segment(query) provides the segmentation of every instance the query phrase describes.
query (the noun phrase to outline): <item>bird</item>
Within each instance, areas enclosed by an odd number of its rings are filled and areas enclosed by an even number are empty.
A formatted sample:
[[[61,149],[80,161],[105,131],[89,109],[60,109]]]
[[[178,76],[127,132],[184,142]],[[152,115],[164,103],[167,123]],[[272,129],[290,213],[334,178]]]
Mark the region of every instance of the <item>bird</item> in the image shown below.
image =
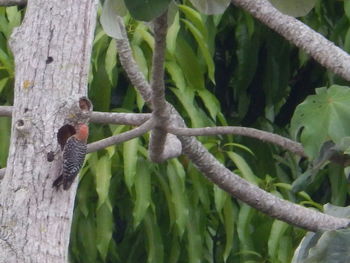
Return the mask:
[[[89,129],[88,124],[80,123],[75,126],[75,134],[74,134],[68,138],[66,143],[63,148],[63,153],[62,172],[60,176],[54,181],[52,187],[58,189],[62,184],[63,190],[68,190],[71,186],[75,178],[78,174],[84,162],[86,154],[87,148],[87,141],[89,134]]]

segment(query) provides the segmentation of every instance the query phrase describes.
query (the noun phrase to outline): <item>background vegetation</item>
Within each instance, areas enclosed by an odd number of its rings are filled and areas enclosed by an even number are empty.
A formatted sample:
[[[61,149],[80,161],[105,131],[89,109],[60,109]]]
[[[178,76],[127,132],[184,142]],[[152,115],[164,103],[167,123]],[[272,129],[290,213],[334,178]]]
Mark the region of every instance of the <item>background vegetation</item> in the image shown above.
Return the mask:
[[[144,136],[93,154],[88,155],[85,166],[82,171],[76,201],[70,248],[72,262],[158,262],[290,262],[294,252],[305,232],[280,221],[272,219],[234,199],[208,181],[183,157],[158,165],[147,162],[147,151],[148,137]],[[190,127],[199,127],[217,125],[240,125],[258,128],[290,137],[290,125],[295,108],[318,88],[335,84],[346,85],[344,81],[323,68],[312,59],[246,13],[232,6],[222,15],[208,16],[201,14],[184,0],[168,32],[166,60],[167,99],[177,108]],[[308,170],[310,163],[272,145],[236,136],[200,137],[205,146],[226,166],[249,181],[274,194],[296,203],[322,210],[322,205],[329,202],[335,205],[346,206],[348,197],[348,187],[343,167],[334,164],[324,165],[306,184],[305,191],[297,194],[291,191],[293,182]],[[115,42],[109,38],[98,23],[96,30],[91,65],[89,95],[96,111],[147,112],[144,102],[131,86],[118,61]],[[345,1],[322,0],[318,2],[313,10],[301,20],[345,50],[350,52],[350,10]],[[12,105],[14,74],[14,64],[8,45],[8,40],[14,27],[19,26],[25,10],[17,7],[0,7],[0,105]],[[135,57],[145,76],[149,77],[152,51],[154,44],[152,33],[147,25],[127,16],[128,33]],[[5,167],[10,133],[10,119],[0,117],[0,167]],[[131,128],[124,126],[91,124],[91,142]]]

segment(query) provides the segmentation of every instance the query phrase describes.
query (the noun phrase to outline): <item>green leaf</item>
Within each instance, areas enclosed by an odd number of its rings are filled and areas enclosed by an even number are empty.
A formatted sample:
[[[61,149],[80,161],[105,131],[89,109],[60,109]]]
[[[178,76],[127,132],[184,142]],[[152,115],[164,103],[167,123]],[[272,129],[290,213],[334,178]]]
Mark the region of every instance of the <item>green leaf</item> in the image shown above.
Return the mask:
[[[334,217],[339,217],[350,218],[350,206],[342,207],[330,204],[331,203],[328,203],[324,205],[324,212],[329,215],[336,216]]]
[[[11,130],[11,119],[6,117],[0,117],[0,163],[0,167],[5,167],[6,165],[8,154],[9,146],[10,142]]]
[[[223,147],[231,146],[241,149],[253,156],[255,156],[255,155],[251,149],[244,145],[237,143],[227,143],[223,145],[225,146]],[[223,126],[230,126],[226,124],[226,125]]]
[[[316,0],[292,0],[294,1],[286,0],[269,0],[275,7],[283,13],[284,13],[291,16],[298,17],[307,15],[315,5],[316,4]]]
[[[22,19],[21,12],[19,11],[17,6],[6,7],[6,12],[7,18],[9,22],[9,25],[12,29],[21,25]]]
[[[9,24],[8,20],[6,19],[6,15],[5,13],[7,8],[3,7],[1,7],[0,12],[0,31],[4,34],[6,39],[9,39],[10,37],[11,31],[12,29],[10,25]]]
[[[188,261],[186,262],[193,263],[198,263],[203,262],[203,252],[202,254],[203,247],[202,243],[203,237],[202,239],[202,234],[199,230],[199,221],[198,214],[193,213],[193,207],[190,211],[190,216],[191,220],[188,220],[187,225],[188,251]]]
[[[77,207],[80,211],[82,215],[86,218],[89,216],[90,212],[94,212],[96,204],[92,204],[91,200],[95,200],[96,199],[96,195],[95,191],[91,191],[91,190],[94,186],[95,180],[94,181],[94,176],[90,173],[86,176],[85,176],[83,180],[79,183],[79,187],[77,193]]]
[[[134,210],[133,209],[134,227],[136,228],[141,222],[144,218],[149,207],[151,203],[151,172],[148,168],[148,163],[140,158],[137,165],[137,174],[135,178],[135,192],[136,196]]]
[[[207,40],[196,27],[194,27],[192,23],[185,19],[181,19],[183,23],[187,26],[196,40],[202,54],[205,60],[208,71],[209,78],[214,84],[215,82],[215,75],[214,77],[215,68],[213,59],[210,53],[208,45]]]
[[[200,33],[203,37],[203,38],[207,40],[208,38],[208,31],[206,27],[204,19],[202,18],[201,14],[194,9],[188,6],[184,5],[179,5],[179,9],[180,9],[182,13],[184,13],[186,17]]]
[[[139,68],[145,77],[147,80],[148,78],[148,73],[149,73],[147,61],[145,56],[141,48],[137,45],[132,45],[132,48],[135,60],[136,61]]]
[[[228,197],[225,203],[223,211],[224,219],[224,223],[226,239],[224,251],[223,256],[224,262],[226,262],[229,256],[233,249],[234,231],[234,225],[235,227],[234,220],[235,222],[234,215],[234,211],[232,202],[233,201],[229,198]]]
[[[96,238],[98,251],[99,251],[103,260],[106,261],[106,259],[110,243],[112,239],[113,227],[114,222],[113,221],[113,212],[111,206],[109,202],[107,202],[97,209],[96,216]]]
[[[142,41],[145,41],[152,50],[154,49],[154,39],[152,34],[150,34],[149,29],[149,28],[146,24],[142,23],[138,23],[135,29],[132,41],[132,45],[140,46]]]
[[[99,160],[97,164],[96,177],[96,190],[98,194],[99,198],[98,203],[98,208],[108,200],[108,196],[110,184],[111,176],[111,161],[106,154],[99,159]]]
[[[230,3],[230,0],[190,0],[191,3],[201,12],[205,14],[211,15],[214,14],[222,14],[226,10]]]
[[[346,202],[348,189],[348,183],[346,178],[344,175],[344,167],[331,163],[327,166],[328,170],[328,175],[331,186],[332,191],[331,192],[332,196],[331,197],[331,203],[335,205],[342,206],[344,206]]]
[[[186,87],[186,83],[183,71],[182,70],[182,69],[175,61],[171,60],[172,61],[167,61],[165,62],[165,66],[173,81],[176,87],[181,91],[183,91]]]
[[[242,174],[243,178],[257,185],[258,185],[259,181],[261,180],[257,177],[255,175],[248,164],[247,163],[240,155],[234,152],[229,151],[227,152],[226,152],[228,156],[234,163],[238,168]]]
[[[118,74],[116,66],[117,64],[117,54],[116,43],[114,39],[111,40],[106,52],[105,63],[105,69],[109,80],[113,88],[116,85],[117,79]]]
[[[240,250],[242,254],[245,251],[254,251],[253,240],[253,238],[251,234],[251,228],[250,228],[253,215],[254,212],[252,208],[247,205],[244,204],[240,207],[237,225],[237,233],[239,238],[240,244]],[[245,257],[244,254],[243,257]]]
[[[11,57],[10,59],[10,57],[4,50],[0,48],[0,61],[4,66],[8,72],[12,72],[13,66],[13,61]]]
[[[308,169],[295,180],[292,185],[292,192],[296,193],[304,190],[312,183],[312,179],[314,175],[310,169]]]
[[[95,61],[96,69],[93,69],[93,77],[91,86],[95,88],[90,89],[90,98],[94,103],[94,109],[101,111],[109,111],[110,102],[111,96],[111,91],[112,87],[110,82],[108,79],[108,75],[106,69],[103,65],[100,60],[104,61],[105,55],[108,45],[108,38],[105,34],[104,40],[101,39],[102,45],[95,51],[94,49],[94,53],[99,53],[100,51],[104,55],[96,54],[94,55],[96,56]]]
[[[177,41],[176,52],[176,58],[179,65],[182,69],[188,83],[193,89],[204,89],[204,74],[201,65],[199,64],[198,59],[194,52],[192,48],[183,38],[184,37],[179,37]]]
[[[287,223],[278,220],[274,220],[274,222],[271,229],[270,235],[268,241],[268,252],[270,259],[274,262],[276,261],[278,254],[279,247],[281,246],[281,240],[282,238],[289,226]]]
[[[215,120],[216,120],[217,115],[220,111],[220,104],[217,98],[209,91],[205,89],[201,89],[196,91],[199,96],[202,100],[205,106],[209,112],[212,119]]]
[[[344,49],[346,52],[350,52],[350,29],[348,29],[346,34],[345,36],[344,45]],[[350,3],[349,1],[345,1],[348,3]]]
[[[350,19],[350,2],[348,1],[344,1],[344,10],[346,15],[348,19],[349,21]]]
[[[185,110],[188,114],[191,120],[192,126],[193,127],[203,127],[204,125],[203,119],[202,119],[197,107],[194,107],[194,91],[190,89],[186,89],[182,91],[178,89],[173,88],[169,89],[173,92],[182,104]]]
[[[100,19],[101,24],[103,28],[107,35],[113,38],[118,39],[123,39],[120,26],[119,25],[119,21],[118,16],[120,15],[121,16],[126,13],[126,10],[123,10],[123,1],[117,0],[106,0],[103,5],[102,12]]]
[[[115,145],[111,145],[113,146],[110,146],[104,149],[107,151],[109,159],[110,157],[111,159],[114,155],[116,150],[116,146]]]
[[[78,230],[77,232],[79,236],[78,239],[81,247],[82,247],[80,255],[82,262],[91,263],[96,263],[97,261],[97,255],[96,238],[96,234],[95,221],[93,217],[84,218],[82,217],[78,224]]]
[[[259,39],[256,37],[252,38],[250,35],[249,28],[245,21],[243,16],[235,28],[235,38],[237,42],[236,52],[238,64],[234,72],[234,76],[232,82],[232,88],[239,98],[238,103],[238,113],[240,118],[243,118],[248,111],[250,99],[248,91],[247,91],[253,79],[257,69],[258,54],[260,43]]]
[[[4,78],[0,80],[0,95],[2,91],[6,86],[9,80],[9,78]]]
[[[188,175],[191,179],[194,189],[194,190],[198,196],[200,201],[202,204],[205,210],[209,211],[211,203],[210,201],[210,197],[208,189],[206,182],[204,178],[200,173],[197,168],[196,168],[192,165],[190,165],[187,170]]]
[[[275,183],[274,186],[277,187],[290,191],[292,191],[292,185],[285,183]],[[310,196],[305,192],[299,192],[298,195],[308,201],[312,202],[312,200]]]
[[[171,243],[171,250],[170,254],[168,258],[168,263],[177,263],[179,262],[179,258],[181,251],[181,249],[178,238],[176,235],[173,235],[173,237]]]
[[[189,211],[188,202],[186,196],[185,186],[184,184],[185,176],[185,172],[181,164],[176,159],[172,159],[167,166],[167,172],[169,180],[170,187],[172,194],[172,201],[174,205],[175,209],[175,223],[177,227],[180,237],[182,236],[185,230],[187,222],[189,218]]]
[[[332,262],[337,263],[341,257],[342,262],[349,262],[350,258],[349,248],[348,243],[350,240],[350,229],[342,229],[340,230],[336,230],[321,232],[311,233],[313,232],[308,232],[306,236],[305,236],[295,252],[293,258],[292,263],[319,263],[317,262],[325,263]],[[329,204],[325,204],[324,209],[325,213],[337,217],[350,217],[350,207],[342,207],[336,206]]]
[[[215,206],[216,210],[221,217],[221,212],[226,202],[229,197],[229,195],[223,190],[217,186],[215,185],[213,185],[214,197]]]
[[[350,262],[350,249],[349,245],[350,239],[350,229],[341,229],[337,230],[326,231],[322,233],[310,233],[304,238],[296,252],[293,258],[293,263],[331,263],[346,262]]]
[[[153,214],[152,215],[150,209],[149,211],[145,217],[145,222],[144,220],[146,233],[148,248],[148,253],[147,262],[150,263],[158,262],[160,263],[164,262],[164,247],[160,232],[159,226],[154,215]]]
[[[165,12],[171,0],[126,0],[125,4],[130,13],[136,20],[149,21],[159,16]]]
[[[172,24],[168,29],[166,40],[167,51],[173,56],[174,56],[176,48],[176,42],[179,30],[180,30],[179,16],[179,12],[177,12],[174,18],[174,20]]]
[[[349,136],[350,132],[350,115],[348,114],[350,110],[350,90],[348,87],[333,85],[329,89],[323,88],[316,89],[316,95],[307,96],[306,100],[297,107],[291,122],[291,130],[293,138],[297,138],[297,136],[300,132],[300,138],[306,152],[312,159],[316,158],[324,142],[330,139],[337,144],[340,144],[343,137]]]
[[[125,182],[130,192],[135,182],[136,169],[137,165],[137,156],[139,140],[138,138],[135,138],[124,143],[123,146],[124,167],[124,170]]]
[[[156,173],[158,181],[159,179],[160,186],[165,196],[168,208],[169,214],[170,223],[170,228],[173,226],[176,220],[176,215],[175,204],[173,203],[172,194],[167,182],[166,181],[163,176],[162,174]]]

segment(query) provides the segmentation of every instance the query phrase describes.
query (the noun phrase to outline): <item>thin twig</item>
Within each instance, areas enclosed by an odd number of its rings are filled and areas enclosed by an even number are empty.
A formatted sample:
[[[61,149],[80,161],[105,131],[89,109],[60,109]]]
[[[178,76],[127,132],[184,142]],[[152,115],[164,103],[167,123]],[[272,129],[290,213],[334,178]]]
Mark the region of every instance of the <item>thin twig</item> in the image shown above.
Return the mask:
[[[12,106],[0,106],[0,118],[1,116],[6,117],[11,117],[12,115]]]
[[[123,18],[118,16],[118,23],[123,39],[116,39],[116,44],[120,61],[122,66],[127,73],[132,84],[140,93],[145,102],[150,103],[151,99],[152,91],[149,84],[139,69],[139,68],[133,57],[132,51],[128,39],[124,23]]]
[[[264,131],[252,128],[242,127],[226,126],[224,127],[216,127],[194,128],[179,128],[173,127],[168,129],[168,133],[169,132],[176,135],[187,136],[203,136],[225,134],[232,134],[244,136],[253,138],[258,139],[262,141],[269,142],[277,145],[287,150],[303,157],[307,157],[301,144],[299,143],[279,135]]]
[[[152,114],[155,121],[155,128],[152,130],[149,145],[149,158],[154,162],[163,162],[166,158],[163,154],[165,147],[167,134],[165,130],[168,125],[170,116],[170,112],[165,100],[164,69],[164,64],[166,44],[167,22],[167,11],[164,14],[154,20],[154,33],[155,43],[152,62],[152,74],[151,87],[152,91],[151,104],[153,109]]]
[[[138,126],[140,125],[149,119],[150,119],[151,115],[150,113],[121,113],[101,112],[93,111],[95,112],[91,112],[90,121],[90,122],[94,123],[109,124],[114,124],[127,125]],[[11,106],[0,106],[0,117],[2,116],[7,117],[11,117],[12,115],[12,111],[13,107]]]
[[[275,8],[272,5],[268,0],[232,0],[233,4],[244,9],[263,23],[306,52],[310,55],[323,66],[347,80],[350,81],[350,56],[340,48],[335,45],[320,34],[316,32],[300,21],[290,16],[283,14]]]
[[[88,144],[87,151],[88,153],[97,151],[113,145],[127,141],[140,136],[151,130],[154,126],[154,122],[152,118],[140,126],[129,131],[113,136],[104,139]]]
[[[111,124],[130,125],[134,126],[138,126],[150,119],[151,115],[152,114],[146,113],[120,113],[98,112],[94,112],[96,111],[92,112],[90,118],[90,122],[94,123]]]
[[[22,6],[27,4],[27,1],[25,0],[0,0],[0,6],[14,6],[18,5]]]
[[[97,151],[113,145],[127,141],[140,136],[151,130],[154,126],[154,121],[151,119],[149,119],[139,127],[136,128],[126,132],[107,138],[91,143],[87,145],[87,153],[89,153]],[[7,168],[1,168],[0,171],[0,180],[2,180],[4,176],[6,169]]]

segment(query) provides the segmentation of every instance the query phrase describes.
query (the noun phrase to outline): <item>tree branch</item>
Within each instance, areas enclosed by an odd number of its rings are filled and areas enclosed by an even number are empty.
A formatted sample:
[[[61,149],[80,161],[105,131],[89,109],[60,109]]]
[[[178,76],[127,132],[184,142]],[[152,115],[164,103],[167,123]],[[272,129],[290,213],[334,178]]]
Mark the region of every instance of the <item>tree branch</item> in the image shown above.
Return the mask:
[[[153,119],[151,119],[142,124],[141,126],[129,131],[107,138],[88,144],[87,149],[87,153],[89,153],[97,151],[113,145],[127,141],[140,136],[149,131],[154,127],[154,123]]]
[[[140,125],[149,119],[150,119],[151,115],[152,114],[146,113],[117,113],[105,112],[101,112],[93,111],[95,112],[91,112],[90,118],[90,122],[96,123],[107,124],[114,124],[127,125],[138,126]],[[13,107],[11,106],[0,106],[0,116],[9,117],[13,116],[12,115],[12,111]]]
[[[166,129],[169,122],[170,113],[166,103],[164,91],[165,90],[164,79],[164,64],[166,44],[167,24],[167,11],[159,17],[155,19],[153,24],[154,28],[154,33],[155,43],[152,64],[152,77],[151,84],[152,94],[151,98],[152,112],[153,119],[155,120],[155,126],[151,133],[149,148],[149,157],[151,161],[160,163],[168,158],[164,156],[164,152],[167,134]]]
[[[132,84],[138,90],[142,97],[147,103],[151,103],[152,91],[149,84],[139,69],[139,68],[133,57],[132,51],[128,39],[124,23],[123,18],[118,16],[117,21],[118,19],[118,25],[121,31],[122,39],[116,39],[116,44],[120,61],[122,66],[126,72]]]
[[[316,231],[326,229],[333,229],[345,227],[350,223],[350,219],[338,218],[327,215],[314,210],[305,208],[279,198],[246,181],[230,171],[220,163],[193,137],[179,136],[185,153],[189,158],[207,178],[232,195],[255,208],[271,216],[292,224],[312,231]],[[126,35],[123,22],[120,18],[120,26],[124,34],[125,39],[117,40],[117,46],[123,67],[131,81],[139,91],[146,101],[151,91],[144,77],[141,73],[133,57]],[[181,117],[174,108],[170,106],[173,118],[170,122],[173,126],[186,127]],[[139,90],[140,86],[143,90]],[[122,52],[118,49],[121,48]]]
[[[1,116],[6,117],[11,117],[12,115],[12,106],[0,106],[0,118]]]
[[[92,112],[90,118],[90,122],[94,123],[109,124],[114,124],[127,125],[138,126],[150,119],[151,115],[152,114],[146,113],[120,113],[98,112]]]
[[[27,3],[27,1],[25,0],[0,0],[0,6],[11,6],[22,5],[26,5]]]
[[[185,136],[205,136],[209,135],[230,134],[245,136],[261,140],[262,141],[269,142],[277,145],[287,150],[303,157],[307,157],[301,144],[289,139],[276,134],[271,133],[252,128],[242,127],[226,126],[224,127],[216,127],[194,128],[182,128],[172,127],[168,129],[168,133],[169,132],[176,135]]]
[[[145,102],[152,105],[151,99],[152,97],[152,90],[149,84],[140,70],[133,56],[129,41],[127,35],[123,19],[120,17],[118,17],[118,25],[120,29],[122,35],[122,39],[116,39],[116,44],[120,61],[122,66],[127,74],[129,79],[134,86],[136,90],[140,93]],[[165,145],[166,145],[162,154],[163,160],[168,159],[179,156],[181,154],[182,150],[180,141],[174,136],[170,134],[167,134]],[[175,110],[170,104],[166,103],[169,107],[169,111],[177,117],[173,117],[174,124],[184,128],[184,123],[182,119]]]
[[[293,17],[283,14],[275,8],[272,5],[268,0],[232,0],[233,4],[244,9],[263,23],[306,52],[310,55],[323,66],[347,80],[350,81],[350,56],[344,51],[325,38],[320,34],[316,32],[303,23]]]
[[[89,153],[97,151],[113,145],[127,141],[140,136],[151,130],[154,126],[154,122],[152,118],[143,123],[141,126],[129,131],[107,138],[91,143],[87,145],[87,153]],[[7,168],[1,168],[0,171],[0,180],[2,180],[4,176],[6,169]]]
[[[316,231],[328,229],[336,229],[346,227],[350,224],[350,219],[343,218],[339,218],[324,214],[315,210],[306,208],[284,200],[261,189],[255,185],[248,182],[230,171],[219,162],[193,137],[179,136],[179,138],[182,143],[183,151],[202,173],[211,181],[236,198],[244,202],[260,211],[265,213],[270,216],[281,220],[296,226],[312,231]]]

